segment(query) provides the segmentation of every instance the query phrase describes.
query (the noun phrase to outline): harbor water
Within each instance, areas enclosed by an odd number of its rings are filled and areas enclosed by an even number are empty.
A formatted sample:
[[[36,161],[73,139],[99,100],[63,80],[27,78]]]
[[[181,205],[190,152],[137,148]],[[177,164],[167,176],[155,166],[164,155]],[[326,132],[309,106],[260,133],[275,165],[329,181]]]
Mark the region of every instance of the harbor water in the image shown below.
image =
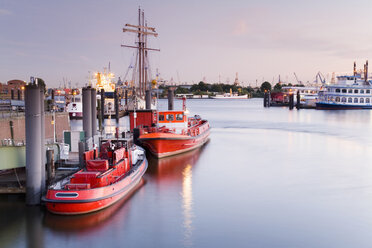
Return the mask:
[[[91,214],[79,216],[59,216],[47,213],[43,207],[25,207],[23,196],[0,196],[0,247],[51,247],[55,248],[78,247],[290,247],[372,247],[372,112],[367,110],[323,111],[310,109],[290,110],[284,107],[272,108],[263,108],[262,99],[234,100],[207,100],[188,100],[187,105],[191,114],[198,114],[209,120],[212,127],[209,142],[201,149],[180,155],[159,160],[149,157],[149,167],[138,190],[130,197],[104,210]],[[120,120],[122,130],[129,126],[125,117]],[[182,101],[175,101],[175,109],[182,108]],[[160,108],[166,108],[166,99],[159,102]],[[107,120],[106,129],[115,120]],[[73,128],[79,128],[80,123],[72,123]]]

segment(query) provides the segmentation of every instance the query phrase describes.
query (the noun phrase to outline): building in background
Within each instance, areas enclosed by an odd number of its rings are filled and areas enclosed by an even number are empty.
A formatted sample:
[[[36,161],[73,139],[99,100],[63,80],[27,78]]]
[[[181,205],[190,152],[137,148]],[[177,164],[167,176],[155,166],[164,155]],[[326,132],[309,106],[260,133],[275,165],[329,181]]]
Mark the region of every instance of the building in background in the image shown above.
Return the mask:
[[[25,81],[19,80],[11,80],[4,84],[0,83],[0,99],[5,99],[20,100],[24,100],[24,90],[26,83]]]

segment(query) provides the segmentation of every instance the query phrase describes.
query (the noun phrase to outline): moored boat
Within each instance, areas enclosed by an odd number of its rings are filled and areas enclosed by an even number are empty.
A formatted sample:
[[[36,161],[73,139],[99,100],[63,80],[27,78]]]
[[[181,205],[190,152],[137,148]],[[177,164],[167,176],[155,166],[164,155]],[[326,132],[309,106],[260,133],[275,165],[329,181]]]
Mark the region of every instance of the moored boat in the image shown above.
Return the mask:
[[[106,141],[101,145],[100,150],[96,149],[84,153],[85,168],[75,173],[71,176],[63,179],[48,187],[47,193],[43,198],[47,208],[50,212],[58,214],[69,215],[83,214],[93,212],[110,206],[131,193],[134,188],[140,181],[148,166],[144,150],[140,147],[131,144],[130,140],[123,139],[112,141]]]
[[[67,106],[67,111],[69,114],[70,119],[82,119],[83,114],[82,111],[82,100],[81,102],[82,96],[80,95],[73,95],[72,103],[71,101]]]
[[[219,94],[214,96],[210,96],[210,98],[215,99],[247,99],[248,97],[248,95],[247,94],[243,95],[234,94],[230,93],[226,93],[224,94]]]
[[[316,109],[372,109],[372,80],[368,79],[368,60],[366,64],[365,64],[363,73],[361,72],[357,72],[355,62],[354,65],[354,75],[342,75],[337,77],[337,82],[333,84],[324,85],[324,89],[319,92],[319,99],[316,105]]]
[[[159,158],[175,155],[195,149],[203,145],[208,141],[210,132],[210,126],[208,120],[204,120],[198,115],[188,117],[188,112],[185,108],[180,111],[169,110],[167,111],[142,111],[134,114],[134,112],[130,113],[131,127],[137,127],[137,137],[138,142],[150,151],[155,156]]]

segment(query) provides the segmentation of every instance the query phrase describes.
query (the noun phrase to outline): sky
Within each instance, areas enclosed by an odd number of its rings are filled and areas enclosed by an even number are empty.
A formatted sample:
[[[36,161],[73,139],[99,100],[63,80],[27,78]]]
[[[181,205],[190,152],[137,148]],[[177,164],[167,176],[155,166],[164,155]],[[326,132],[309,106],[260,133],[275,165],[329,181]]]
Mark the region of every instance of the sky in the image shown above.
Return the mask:
[[[105,1],[93,0],[32,0],[0,0],[0,82],[5,83],[10,80],[17,79],[28,81],[31,76],[43,78],[49,87],[56,87],[66,82],[71,82],[73,86],[84,86],[88,81],[89,75],[111,65],[111,71],[123,79],[133,59],[134,51],[129,48],[121,48],[121,44],[134,45],[135,38],[134,34],[121,32],[126,23],[137,24],[138,6],[143,9],[149,26],[155,27],[159,37],[149,39],[149,47],[160,49],[160,52],[150,52],[149,56],[153,75],[157,68],[161,77],[176,83],[180,82],[197,83],[202,80],[208,83],[226,82],[233,83],[237,72],[239,80],[244,85],[260,85],[264,80],[276,84],[280,74],[282,81],[296,83],[294,72],[302,82],[313,82],[317,73],[321,72],[330,80],[332,73],[352,73],[354,60],[361,69],[367,59],[372,59],[372,2],[367,0],[344,1],[322,0],[305,1],[283,0],[232,0],[228,1],[210,0],[163,0],[153,1],[109,0]]]

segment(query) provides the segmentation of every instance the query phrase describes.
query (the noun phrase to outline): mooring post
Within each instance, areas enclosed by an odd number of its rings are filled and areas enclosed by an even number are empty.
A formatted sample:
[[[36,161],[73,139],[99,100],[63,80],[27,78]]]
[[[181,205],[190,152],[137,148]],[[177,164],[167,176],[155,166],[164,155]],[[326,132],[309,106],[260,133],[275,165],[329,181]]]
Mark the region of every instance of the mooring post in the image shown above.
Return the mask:
[[[39,86],[40,94],[40,111],[41,109],[40,115],[40,119],[41,137],[40,135],[41,143],[41,158],[42,162],[41,167],[42,165],[41,174],[42,178],[41,185],[42,189],[42,193],[43,195],[46,191],[46,166],[45,168],[46,162],[45,143],[45,105],[44,101],[45,97],[44,92],[44,88],[41,84],[37,86]]]
[[[47,177],[48,185],[51,185],[55,176],[55,172],[54,155],[54,150],[52,149],[46,151],[47,163]]]
[[[289,108],[291,111],[294,107],[294,95],[295,94],[291,93],[289,95]]]
[[[297,94],[296,99],[297,100],[296,105],[296,109],[300,109],[301,105],[300,106],[301,102],[300,95],[300,90],[297,90]]]
[[[268,91],[268,100],[267,107],[270,107],[271,105],[271,91]]]
[[[25,129],[26,137],[26,205],[36,205],[40,204],[42,185],[42,171],[41,144],[41,131],[40,124],[41,126],[41,121],[40,90],[38,86],[34,84],[28,84],[25,89]]]
[[[102,130],[102,122],[103,118],[101,108],[102,108],[101,101],[97,101],[98,115],[98,126],[100,133]]]
[[[92,136],[94,137],[97,133],[97,105],[96,90],[97,89],[93,88],[91,90],[91,99],[92,121],[91,119],[92,125]]]
[[[10,128],[11,140],[13,146],[14,144],[14,124],[12,120],[9,121]]]
[[[85,133],[85,139],[86,143],[91,137],[92,139],[92,121],[91,98],[91,92],[90,88],[84,88],[82,89],[83,109],[83,129]]]
[[[84,166],[84,160],[83,156],[85,151],[85,144],[84,142],[80,142],[78,143],[79,157],[79,164],[80,168],[83,168]]]
[[[140,131],[139,128],[133,128],[133,140],[134,144],[139,145],[139,143],[138,139],[140,135]]]
[[[101,97],[101,112],[102,120],[104,119],[105,107],[104,102],[105,104],[105,93],[104,89],[101,89],[101,93],[100,91]]]
[[[118,94],[117,89],[115,89],[114,93],[114,97],[115,111],[115,115],[116,123],[118,126],[120,116],[119,115],[119,98]]]
[[[128,110],[128,105],[127,107],[128,103],[128,91],[129,90],[125,89],[125,105]]]
[[[174,108],[174,93],[173,89],[169,88],[168,91],[168,110],[173,110]]]
[[[145,95],[146,106],[146,110],[151,110],[151,90],[146,90]]]

